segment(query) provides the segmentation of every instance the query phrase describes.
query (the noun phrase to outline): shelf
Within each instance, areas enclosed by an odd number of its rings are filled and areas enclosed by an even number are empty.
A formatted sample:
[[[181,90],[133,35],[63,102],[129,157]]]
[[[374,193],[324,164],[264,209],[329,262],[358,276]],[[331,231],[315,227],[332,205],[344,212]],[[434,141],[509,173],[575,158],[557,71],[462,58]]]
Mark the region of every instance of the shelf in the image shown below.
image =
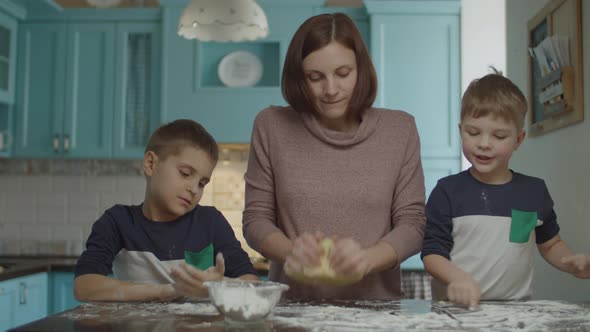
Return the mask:
[[[236,51],[246,51],[258,56],[263,64],[263,73],[261,78],[255,86],[245,88],[257,88],[261,87],[270,88],[275,88],[280,86],[280,42],[252,42],[234,43],[212,42],[204,42],[199,45],[200,47],[198,53],[199,61],[197,61],[198,67],[196,71],[198,88],[226,88],[218,76],[218,67],[220,62],[226,55]],[[232,88],[230,89],[245,89],[243,88]]]

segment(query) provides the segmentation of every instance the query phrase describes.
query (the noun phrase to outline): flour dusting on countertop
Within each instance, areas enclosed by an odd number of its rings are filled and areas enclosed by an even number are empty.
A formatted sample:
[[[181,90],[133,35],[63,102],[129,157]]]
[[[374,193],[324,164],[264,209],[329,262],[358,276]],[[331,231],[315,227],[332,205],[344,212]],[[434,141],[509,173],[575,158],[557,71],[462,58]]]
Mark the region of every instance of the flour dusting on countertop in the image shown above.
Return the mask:
[[[219,314],[215,307],[210,302],[182,303],[148,303],[141,303],[137,304],[123,303],[86,303],[81,305],[82,314],[78,310],[75,312],[65,312],[61,316],[71,319],[79,319],[99,317],[101,312],[108,312],[112,316],[114,311],[117,315],[123,317],[128,316],[141,317],[154,316],[158,316],[164,313],[171,313],[177,315],[191,315],[216,316]]]
[[[270,330],[283,330],[323,332],[380,331],[520,331],[590,331],[590,305],[550,301],[486,301],[481,303],[479,310],[468,310],[454,305],[448,302],[434,302],[422,300],[403,300],[401,301],[361,301],[345,303],[334,302],[294,303],[283,303],[276,306],[272,315],[264,321]],[[85,304],[74,310],[60,314],[61,317],[73,320],[90,320],[124,327],[130,322],[143,325],[146,329],[156,325],[163,330],[173,330],[181,327],[191,330],[197,330],[223,327],[223,319],[210,302],[201,301],[193,303],[107,303]]]
[[[409,330],[454,331],[458,330],[469,331],[553,331],[566,326],[571,327],[570,331],[590,331],[590,310],[577,305],[552,301],[504,302],[492,302],[482,303],[479,310],[468,310],[457,307],[447,302],[441,302],[426,312],[404,310],[403,301],[401,307],[396,310],[387,310],[388,306],[384,305],[375,305],[368,302],[356,302],[364,306],[358,308],[342,307],[329,305],[313,306],[298,304],[276,307],[273,322],[294,327],[303,327],[311,331],[357,331],[361,330],[380,331],[402,331]]]

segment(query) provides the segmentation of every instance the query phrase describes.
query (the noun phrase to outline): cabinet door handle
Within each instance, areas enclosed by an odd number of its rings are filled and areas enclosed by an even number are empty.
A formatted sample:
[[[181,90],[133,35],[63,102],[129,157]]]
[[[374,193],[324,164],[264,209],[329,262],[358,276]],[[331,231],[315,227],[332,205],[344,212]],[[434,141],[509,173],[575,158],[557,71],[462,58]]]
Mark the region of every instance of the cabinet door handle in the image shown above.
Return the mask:
[[[54,153],[58,153],[59,151],[59,135],[57,134],[55,134],[53,140],[53,145]]]
[[[26,286],[26,283],[22,282],[19,285],[20,289],[19,304],[23,304],[23,305],[27,303],[27,296],[28,290]]]
[[[64,135],[64,150],[65,152],[69,152],[70,143],[69,136],[70,135]]]

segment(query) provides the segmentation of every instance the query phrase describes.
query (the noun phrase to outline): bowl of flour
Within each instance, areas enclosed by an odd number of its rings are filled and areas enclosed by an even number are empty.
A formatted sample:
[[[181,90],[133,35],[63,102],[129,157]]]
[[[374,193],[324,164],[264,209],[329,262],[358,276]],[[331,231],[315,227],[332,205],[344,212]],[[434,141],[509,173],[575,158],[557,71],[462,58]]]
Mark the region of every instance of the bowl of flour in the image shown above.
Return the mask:
[[[224,315],[224,319],[228,322],[241,324],[246,323],[254,323],[263,321],[272,311],[281,298],[283,292],[289,289],[287,285],[279,283],[267,281],[255,281],[235,279],[218,281],[209,281],[204,283],[208,290],[210,300],[220,313]]]

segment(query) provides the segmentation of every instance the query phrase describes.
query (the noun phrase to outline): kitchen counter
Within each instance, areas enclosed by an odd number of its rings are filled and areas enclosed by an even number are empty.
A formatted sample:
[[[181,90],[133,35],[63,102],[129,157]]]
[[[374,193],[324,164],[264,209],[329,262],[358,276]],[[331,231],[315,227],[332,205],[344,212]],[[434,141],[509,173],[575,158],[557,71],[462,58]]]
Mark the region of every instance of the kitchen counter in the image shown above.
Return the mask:
[[[0,281],[2,281],[41,272],[50,272],[54,271],[63,272],[73,272],[78,258],[73,256],[0,256],[0,265],[3,269],[0,269]],[[268,274],[269,264],[267,261],[261,260],[253,260],[254,267],[260,276],[265,276]]]
[[[364,331],[514,331],[590,331],[590,303],[571,303],[555,301],[499,302],[483,302],[478,310],[468,310],[457,307],[447,302],[434,302],[426,300],[404,300],[400,301],[381,301],[282,303],[275,308],[273,317],[257,325],[227,325],[211,304],[207,301],[188,303],[99,303],[85,304],[74,309],[22,326],[11,331],[160,331]]]
[[[3,270],[0,274],[0,281],[2,281],[41,272],[61,271],[62,272],[73,272],[77,259],[76,257],[57,257],[49,256],[45,257],[35,256],[7,256],[3,257],[0,257],[0,264],[3,268]]]

